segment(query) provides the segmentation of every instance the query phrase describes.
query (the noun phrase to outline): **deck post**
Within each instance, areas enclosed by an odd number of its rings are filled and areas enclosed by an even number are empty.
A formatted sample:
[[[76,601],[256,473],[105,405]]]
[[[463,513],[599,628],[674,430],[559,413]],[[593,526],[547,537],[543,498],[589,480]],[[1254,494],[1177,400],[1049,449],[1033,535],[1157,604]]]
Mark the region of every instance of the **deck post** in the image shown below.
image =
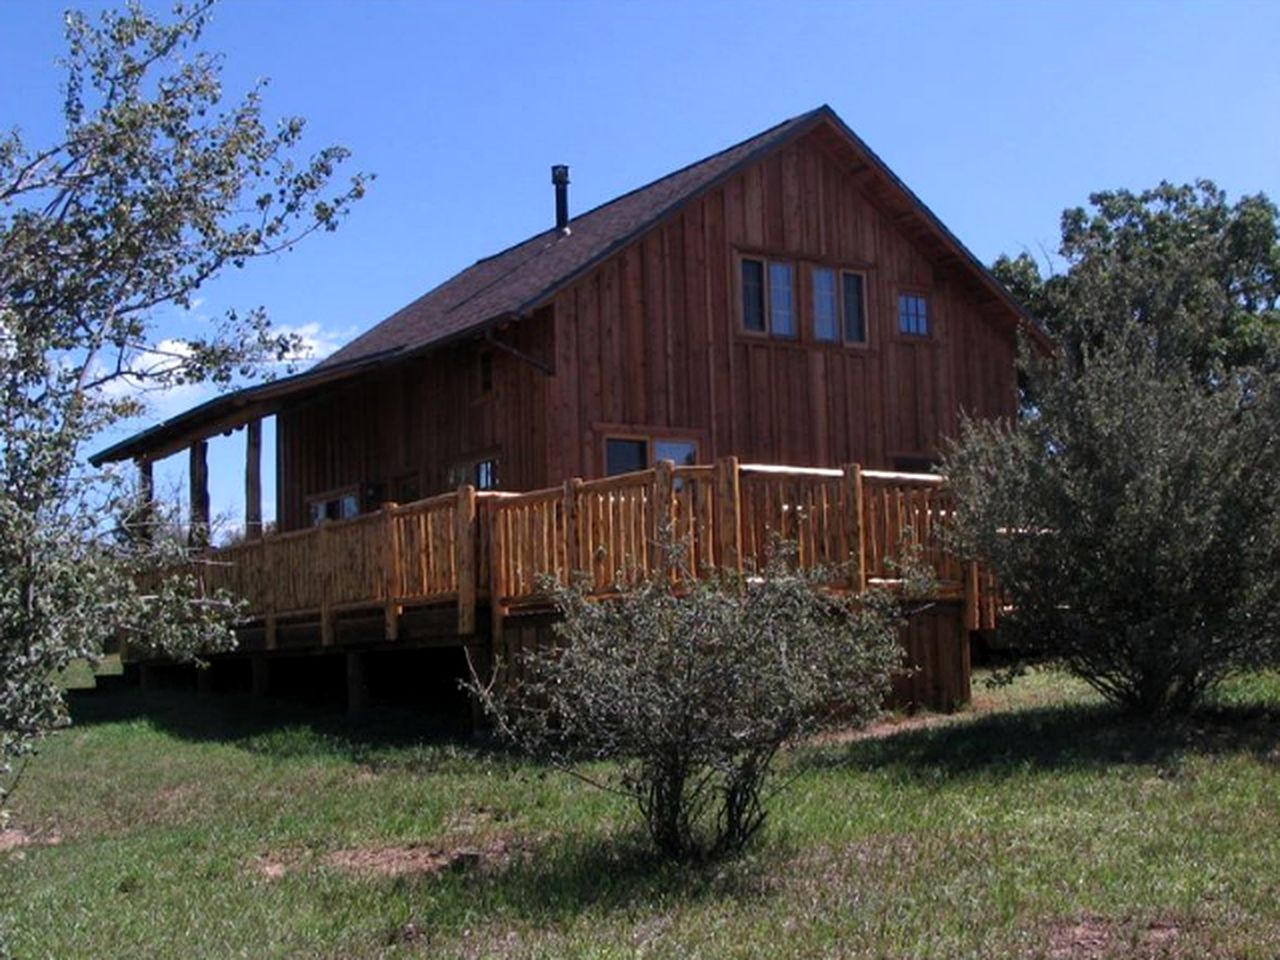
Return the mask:
[[[347,711],[349,715],[357,715],[362,713],[368,708],[368,688],[365,670],[364,653],[356,651],[348,651],[345,655],[346,669]]]
[[[255,540],[261,538],[263,531],[262,515],[261,464],[262,422],[260,418],[251,420],[246,425],[245,498],[245,536],[247,540]]]
[[[738,457],[728,456],[716,461],[717,532],[718,560],[722,568],[742,570],[742,541],[739,466]]]
[[[250,660],[251,672],[251,696],[256,699],[263,699],[268,696],[270,689],[270,659],[261,653],[252,656]]]
[[[467,636],[476,632],[476,616],[478,529],[476,510],[476,489],[470,484],[459,487],[455,512],[455,567],[457,579],[458,635]]]
[[[493,643],[498,643],[504,629],[505,611],[503,600],[506,594],[505,583],[505,568],[504,543],[500,535],[501,515],[501,501],[489,501],[487,521],[489,528],[489,573],[490,633]]]
[[[851,587],[855,593],[860,594],[866,591],[866,542],[864,508],[864,490],[861,464],[854,463],[844,466],[842,491],[844,500],[843,509],[849,555]]]
[[[583,484],[582,478],[573,478],[565,481],[562,508],[565,543],[565,584],[573,584],[575,576],[582,568],[580,541],[580,520],[579,511],[580,495]]]
[[[276,589],[277,572],[274,563],[275,558],[273,546],[275,541],[274,534],[263,537],[262,548],[262,564],[264,607],[264,641],[267,650],[275,650],[277,646]]]
[[[676,533],[673,522],[674,473],[675,463],[670,460],[657,461],[654,470],[653,499],[652,503],[651,554],[655,562],[651,564],[651,572],[659,570],[666,571],[671,565],[670,548],[674,543]]]
[[[398,640],[401,609],[398,600],[401,593],[402,572],[401,567],[401,547],[398,536],[399,526],[396,520],[396,502],[387,502],[382,505],[383,527],[383,549],[384,583],[383,587],[384,621],[385,638],[389,641]]]
[[[329,522],[321,522],[319,529],[319,561],[321,581],[321,604],[319,609],[321,645],[327,647],[334,643],[335,619],[331,604],[331,599],[333,592],[334,570],[332,539]]]
[[[189,452],[190,516],[188,535],[188,546],[194,549],[200,549],[208,546],[209,540],[210,503],[208,485],[207,442],[203,440],[196,440],[191,446]]]

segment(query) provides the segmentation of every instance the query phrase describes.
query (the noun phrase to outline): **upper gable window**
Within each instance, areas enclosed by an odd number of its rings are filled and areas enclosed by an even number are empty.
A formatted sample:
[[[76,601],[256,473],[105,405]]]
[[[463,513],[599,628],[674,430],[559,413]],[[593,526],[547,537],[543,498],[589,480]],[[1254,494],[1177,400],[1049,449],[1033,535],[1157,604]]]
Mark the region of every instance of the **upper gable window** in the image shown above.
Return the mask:
[[[781,337],[793,338],[797,336],[795,265],[785,261],[767,261],[755,258],[742,258],[741,263],[741,297],[743,329],[749,332],[768,333]]]
[[[929,303],[926,297],[914,294],[900,294],[898,299],[899,309],[899,329],[901,333],[918,336],[930,336],[930,330]]]
[[[815,340],[827,342],[836,342],[840,335],[838,323],[838,293],[835,270],[827,267],[815,267],[812,272],[813,288],[813,332]]]

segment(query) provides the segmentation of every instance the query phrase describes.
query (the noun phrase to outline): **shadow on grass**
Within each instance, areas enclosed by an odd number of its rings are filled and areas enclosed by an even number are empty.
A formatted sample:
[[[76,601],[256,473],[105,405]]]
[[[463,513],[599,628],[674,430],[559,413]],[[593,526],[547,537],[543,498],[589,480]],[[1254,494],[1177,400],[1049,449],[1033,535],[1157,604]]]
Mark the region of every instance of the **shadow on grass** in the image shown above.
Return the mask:
[[[716,863],[674,863],[659,856],[640,833],[568,840],[553,848],[546,848],[488,877],[477,877],[474,881],[495,906],[532,921],[567,920],[588,909],[609,912],[642,906],[646,912],[668,905],[727,899],[755,899],[768,892],[768,871],[759,869],[760,859],[776,860],[779,851],[763,845],[740,857]]]
[[[953,724],[901,732],[883,738],[858,741],[838,747],[813,748],[797,758],[802,767],[816,769],[836,767],[889,773],[905,779],[924,780],[1005,777],[1032,771],[1061,771],[1099,769],[1124,765],[1153,765],[1175,769],[1187,756],[1249,754],[1275,761],[1280,743],[1280,704],[1250,704],[1207,707],[1186,718],[1157,721],[1137,717],[1106,705],[1072,705],[1032,708],[960,720]]]
[[[355,719],[338,709],[280,700],[257,700],[246,695],[220,694],[202,698],[190,690],[159,690],[144,692],[135,688],[116,687],[72,694],[71,703],[73,724],[80,726],[143,722],[169,735],[192,742],[222,742],[271,758],[337,759],[373,767],[436,772],[455,765],[462,769],[478,760],[516,763],[516,758],[496,744],[470,736],[467,722],[457,717],[436,715],[408,707],[378,707]]]

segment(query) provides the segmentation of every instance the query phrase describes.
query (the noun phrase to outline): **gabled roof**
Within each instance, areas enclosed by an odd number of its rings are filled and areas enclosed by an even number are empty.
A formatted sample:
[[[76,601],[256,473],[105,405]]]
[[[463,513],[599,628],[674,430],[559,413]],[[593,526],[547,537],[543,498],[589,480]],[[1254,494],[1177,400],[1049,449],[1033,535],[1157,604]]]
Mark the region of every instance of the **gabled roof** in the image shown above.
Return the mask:
[[[895,221],[941,262],[956,265],[980,295],[999,304],[1017,324],[1047,348],[1048,338],[973,254],[938,219],[840,119],[830,107],[823,105],[571,219],[566,234],[552,228],[472,265],[376,325],[303,374],[222,396],[93,455],[95,465],[138,456],[160,457],[193,439],[277,410],[287,398],[388,363],[392,363],[522,317],[554,296],[558,291],[683,207],[773,150],[822,126],[833,148],[845,151],[870,192],[894,214]]]

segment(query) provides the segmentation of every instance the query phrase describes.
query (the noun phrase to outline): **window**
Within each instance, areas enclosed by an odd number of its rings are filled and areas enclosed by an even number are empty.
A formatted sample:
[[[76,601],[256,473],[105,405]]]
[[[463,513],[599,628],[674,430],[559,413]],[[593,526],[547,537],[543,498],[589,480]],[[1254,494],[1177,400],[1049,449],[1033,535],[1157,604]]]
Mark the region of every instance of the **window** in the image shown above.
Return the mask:
[[[797,335],[795,280],[795,269],[793,263],[777,261],[766,261],[753,258],[742,258],[741,265],[742,322],[745,331],[759,333],[771,333],[775,336],[792,338]]]
[[[930,331],[928,308],[928,301],[925,297],[913,294],[900,294],[898,299],[899,303],[899,331],[905,334],[920,336],[930,336]]]
[[[327,521],[342,520],[357,516],[360,512],[360,503],[358,493],[353,490],[311,498],[308,502],[311,525],[319,525]]]
[[[643,470],[662,460],[671,460],[677,466],[693,465],[697,462],[698,444],[692,440],[669,438],[656,439],[611,437],[606,439],[606,475],[610,476]]]
[[[606,475],[611,476],[645,469],[648,464],[648,442],[643,439],[631,439],[609,438],[606,442]]]
[[[796,336],[796,327],[794,305],[794,269],[790,263],[770,262],[769,266],[770,308],[770,329],[775,336],[790,337]]]
[[[746,330],[754,332],[766,332],[766,325],[764,307],[764,265],[761,260],[743,259],[741,263],[742,278],[743,324]]]
[[[865,279],[864,274],[824,264],[768,260],[760,258],[745,257],[740,260],[742,320],[744,332],[767,333],[775,337],[790,339],[804,338],[816,343],[838,344],[842,342],[864,344],[867,338],[866,320]],[[807,277],[808,289],[801,282]]]
[[[448,475],[448,481],[451,487],[456,488],[466,484],[471,484],[478,490],[493,490],[499,488],[499,477],[498,472],[499,462],[497,458],[492,456],[482,458],[460,461],[451,468]]]
[[[684,466],[695,465],[697,458],[697,445],[694,441],[678,440],[656,440],[654,444],[654,461],[671,460],[677,466]]]
[[[475,466],[474,473],[474,484],[478,490],[492,490],[498,488],[497,460],[491,458],[479,461]]]
[[[862,274],[850,272],[842,272],[844,337],[847,342],[866,343],[866,331],[864,289],[864,278]]]
[[[813,309],[813,330],[815,341],[835,342],[839,336],[837,324],[837,298],[836,275],[833,269],[825,267],[814,267],[812,272],[814,300]]]

